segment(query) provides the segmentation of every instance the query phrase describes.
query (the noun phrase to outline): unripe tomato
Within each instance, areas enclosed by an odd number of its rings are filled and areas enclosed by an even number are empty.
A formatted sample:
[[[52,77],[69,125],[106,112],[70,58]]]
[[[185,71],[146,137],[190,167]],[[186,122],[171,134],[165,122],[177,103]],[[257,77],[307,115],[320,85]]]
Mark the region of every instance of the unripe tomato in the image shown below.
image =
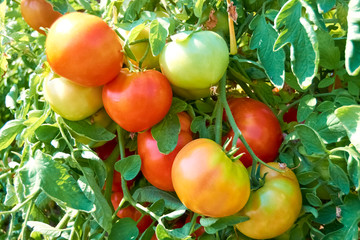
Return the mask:
[[[116,215],[120,218],[124,218],[128,217],[132,219],[137,222],[141,217],[142,213],[132,206],[128,206],[119,210]],[[138,227],[140,233],[142,233],[151,225],[153,220],[152,219],[149,215],[144,215],[144,217],[137,223],[137,227]],[[116,209],[119,205],[120,202],[123,197],[123,193],[121,192],[114,192],[111,196],[111,200],[114,208],[116,211]]]
[[[130,132],[139,132],[147,129],[153,126],[162,120],[170,109],[172,98],[172,91],[169,82],[165,76],[159,72],[154,70],[147,70],[143,72],[131,72],[127,69],[123,69],[116,79],[105,85],[103,89],[103,100],[105,109],[111,118],[123,128]]]
[[[272,162],[268,164],[278,169],[285,170],[281,173],[277,172],[261,164],[260,175],[263,176],[267,173],[265,177],[265,184],[257,190],[251,192],[250,197],[244,208],[240,211],[240,215],[248,216],[250,220],[237,224],[236,226],[240,232],[251,238],[258,239],[264,239],[273,238],[286,232],[294,223],[300,213],[302,205],[302,197],[299,184],[295,174],[288,167],[281,167],[278,163]]]
[[[202,215],[213,217],[223,217],[235,214],[242,209],[249,197],[250,191],[250,182],[247,170],[240,161],[232,161],[218,144],[211,140],[202,138],[194,140],[189,143],[179,151],[174,161],[172,169],[172,179],[175,191],[183,204],[192,211]]]
[[[150,47],[149,41],[144,41],[146,42],[141,42],[133,44],[132,43],[129,47],[136,59],[136,61],[132,59],[129,58],[129,59],[133,65],[139,66],[139,62],[143,57],[147,50],[148,47],[149,49],[145,58],[143,62],[142,63],[141,68],[150,69],[159,69],[159,55],[153,57]],[[149,39],[149,35],[150,31],[149,27],[144,27],[135,39],[135,41],[145,39]],[[130,33],[126,31],[121,31],[122,34],[127,35]],[[127,62],[124,63],[127,64]]]
[[[96,16],[84,13],[77,12],[73,12],[60,17],[50,28],[46,41],[46,52],[48,61],[51,67],[56,73],[77,83],[86,86],[98,86],[103,85],[116,77],[122,67],[123,59],[122,47],[119,39],[116,33],[100,18]]]
[[[217,84],[226,71],[229,61],[229,51],[225,40],[217,33],[210,31],[203,31],[199,32],[196,32],[184,39],[180,39],[167,43],[166,45],[160,54],[159,60],[162,73],[167,77],[172,85],[183,90],[198,91],[202,92],[207,89]],[[181,90],[176,93],[182,96]],[[184,93],[185,99],[187,97]],[[199,98],[204,96],[198,96]]]
[[[45,98],[49,103],[52,109],[57,113],[64,118],[72,121],[76,121],[84,119],[90,116],[95,113],[103,106],[102,99],[102,87],[85,87],[71,81],[62,77],[57,78],[52,78],[54,79],[46,78],[43,84]]]
[[[275,160],[278,155],[278,151],[282,142],[283,138],[281,127],[277,118],[270,108],[261,102],[250,98],[233,98],[228,101],[232,113],[236,123],[250,147],[254,151],[255,155],[265,162],[270,162]],[[250,155],[239,138],[236,145],[239,148],[238,153],[245,153],[240,159],[246,167],[250,166],[252,163],[252,159]],[[224,141],[229,138],[234,138],[234,131],[231,129],[224,138]]]
[[[160,189],[167,191],[174,191],[171,175],[171,171],[174,159],[179,151],[188,143],[192,140],[192,134],[190,130],[191,119],[190,116],[185,113],[178,114],[181,126],[181,130],[178,136],[178,140],[177,145],[174,150],[170,153],[166,155],[160,152],[157,145],[157,141],[152,137],[151,130],[144,132],[138,134],[137,140],[138,148],[138,152],[141,158],[142,162],[141,166],[141,170],[144,176],[151,184]]]
[[[53,7],[48,1],[44,0],[22,0],[21,3],[21,13],[24,19],[29,26],[35,30],[42,34],[46,33],[42,30],[40,30],[40,27],[46,28],[50,28],[50,27],[58,18],[62,16],[62,14],[56,11],[54,11]]]

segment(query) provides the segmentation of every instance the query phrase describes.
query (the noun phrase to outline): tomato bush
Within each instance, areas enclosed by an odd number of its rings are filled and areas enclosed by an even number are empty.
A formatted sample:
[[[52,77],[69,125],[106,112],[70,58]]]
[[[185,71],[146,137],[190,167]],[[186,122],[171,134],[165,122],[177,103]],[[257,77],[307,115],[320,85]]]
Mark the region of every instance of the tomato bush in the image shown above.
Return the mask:
[[[70,13],[61,17],[51,26],[46,39],[46,51],[47,59],[51,67],[56,73],[77,83],[86,86],[100,86],[114,79],[121,69],[123,62],[123,54],[120,41],[114,30],[109,27],[101,18],[85,13]]]
[[[41,27],[46,28],[50,28],[53,23],[60,17],[62,16],[62,14],[54,10],[52,5],[48,2],[45,0],[22,0],[21,3],[21,13],[25,21],[35,30],[41,33],[41,34],[45,34],[45,32],[44,31],[39,28]]]
[[[172,91],[169,82],[165,76],[159,72],[154,70],[149,70],[142,72],[131,72],[127,69],[123,69],[115,79],[103,87],[103,98],[104,106],[110,117],[121,126],[121,127],[130,132],[139,132],[147,129],[153,126],[162,120],[170,109],[172,98]]]
[[[208,139],[197,139],[192,141],[182,148],[175,158],[172,169],[172,180],[175,191],[179,198],[186,207],[195,212],[206,216],[217,217],[225,217],[236,213],[244,206],[248,199],[250,192],[250,184],[248,175],[245,168],[241,162],[237,161],[233,162],[221,148],[218,144]],[[232,196],[230,199],[226,196]]]

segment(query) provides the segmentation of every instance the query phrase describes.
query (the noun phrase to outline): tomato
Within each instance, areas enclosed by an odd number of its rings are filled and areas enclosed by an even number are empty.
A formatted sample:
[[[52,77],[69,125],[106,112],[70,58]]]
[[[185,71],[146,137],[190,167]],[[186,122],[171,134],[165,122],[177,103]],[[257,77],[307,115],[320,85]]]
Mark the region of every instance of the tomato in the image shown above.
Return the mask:
[[[116,215],[120,218],[124,218],[128,217],[133,219],[133,220],[137,222],[141,217],[142,213],[132,206],[128,206],[119,210]],[[151,225],[153,220],[152,219],[149,215],[144,215],[141,220],[137,223],[137,227],[138,227],[140,233],[142,233]],[[123,197],[123,193],[121,192],[115,192],[111,195],[111,199],[114,209],[116,210],[119,205],[120,202]]]
[[[293,121],[297,122],[297,108],[293,107],[291,107],[291,109],[290,107],[286,113],[284,113],[283,117],[283,121],[287,123],[293,122]]]
[[[46,78],[43,84],[45,98],[49,103],[52,109],[57,113],[64,118],[72,121],[76,121],[84,119],[90,116],[95,113],[103,106],[102,99],[102,87],[85,87],[77,84],[63,77],[57,78],[52,78],[54,79]]]
[[[250,192],[250,183],[247,171],[243,164],[238,160],[233,162],[226,154],[220,145],[209,139],[202,138],[191,141],[180,150],[174,161],[172,169],[172,180],[175,191],[181,201],[188,209],[199,214],[212,217],[225,217],[237,213],[244,206],[248,199]]]
[[[217,84],[226,71],[229,61],[229,51],[225,40],[217,33],[210,31],[200,31],[192,34],[185,39],[180,39],[167,43],[166,45],[160,54],[159,60],[162,73],[168,78],[171,84],[177,88],[201,93],[203,93],[193,97],[199,98],[203,97],[204,91],[209,95],[210,93],[209,88]],[[179,96],[188,97],[181,91],[176,91]]]
[[[62,16],[62,14],[56,11],[54,11],[53,7],[48,1],[44,0],[22,0],[21,3],[21,13],[24,19],[29,26],[35,30],[42,34],[46,34],[45,33],[44,31],[39,28],[41,27],[46,28],[50,28],[50,27],[58,18]]]
[[[282,142],[283,138],[281,127],[279,121],[269,107],[268,107],[262,102],[249,98],[231,98],[228,102],[236,123],[250,147],[254,151],[255,155],[265,162],[270,162],[275,160],[278,155],[278,151]],[[250,155],[239,138],[236,145],[239,148],[238,153],[245,153],[240,159],[246,167],[250,166],[252,163],[252,159]],[[234,138],[234,131],[231,129],[224,138],[224,141],[229,138]]]
[[[46,49],[47,59],[51,67],[56,73],[77,83],[86,86],[98,86],[103,85],[116,77],[122,67],[123,59],[122,47],[119,39],[116,33],[100,18],[96,16],[78,12],[73,12],[60,17],[50,28],[46,41]]]
[[[223,11],[217,11],[214,13],[210,12],[209,19],[206,21],[205,26],[206,28],[217,33],[223,37],[228,36],[229,34],[229,28],[228,17],[228,13]]]
[[[134,55],[136,59],[136,61],[132,59],[129,58],[129,59],[133,65],[139,66],[139,62],[143,57],[147,50],[149,48],[148,52],[141,66],[142,68],[151,69],[159,69],[159,55],[155,56],[153,56],[151,52],[150,47],[149,41],[144,41],[146,42],[141,42],[134,44],[130,44],[129,48]],[[145,39],[149,39],[149,35],[150,31],[149,27],[146,27],[142,29],[138,35],[134,40],[135,41]],[[123,31],[119,32],[126,36],[130,33],[126,31]]]
[[[263,176],[267,173],[265,177],[265,184],[260,188],[251,192],[250,197],[246,205],[239,213],[240,215],[249,216],[249,220],[236,225],[237,229],[248,237],[256,239],[266,239],[278,236],[286,232],[294,223],[300,213],[302,205],[302,197],[300,187],[296,176],[289,168],[280,166],[279,163],[272,162],[268,164],[278,169],[285,170],[281,173],[277,172],[261,164],[260,175]],[[251,172],[251,166],[249,170]]]
[[[105,109],[111,118],[123,128],[130,132],[139,132],[147,129],[153,126],[162,120],[170,109],[172,98],[172,91],[169,82],[165,76],[156,70],[148,70],[141,72],[129,72],[128,69],[123,69],[116,79],[105,85],[103,89],[103,100]]]
[[[167,191],[174,191],[171,176],[171,171],[173,162],[178,152],[188,143],[192,140],[192,134],[190,130],[191,119],[190,116],[185,113],[178,114],[181,126],[181,130],[178,136],[178,140],[177,145],[174,150],[170,153],[166,155],[160,152],[157,145],[157,141],[152,137],[151,130],[146,131],[138,134],[137,140],[138,148],[138,154],[140,155],[142,162],[141,166],[141,170],[144,176],[151,184],[160,189]]]

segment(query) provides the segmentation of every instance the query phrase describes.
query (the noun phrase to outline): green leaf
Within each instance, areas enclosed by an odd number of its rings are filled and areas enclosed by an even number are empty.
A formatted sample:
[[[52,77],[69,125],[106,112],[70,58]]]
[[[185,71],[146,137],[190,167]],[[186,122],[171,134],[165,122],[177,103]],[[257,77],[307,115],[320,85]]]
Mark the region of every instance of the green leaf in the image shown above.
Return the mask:
[[[100,142],[101,141],[109,141],[115,138],[117,136],[106,129],[98,125],[93,125],[89,124],[86,120],[76,121],[72,121],[64,119],[63,120],[63,121],[66,125],[68,129],[76,134],[92,141]]]
[[[45,223],[37,221],[29,221],[28,220],[27,225],[34,230],[31,231],[38,232],[44,235],[52,238],[56,238],[60,236],[63,230],[64,229],[59,229],[51,226]]]
[[[247,221],[250,218],[246,216],[241,216],[233,215],[231,216],[220,218],[208,218],[202,217],[200,220],[200,224],[205,227],[206,232],[210,234],[213,234],[221,230],[226,228],[228,226],[233,226],[241,222]]]
[[[320,177],[320,174],[318,172],[312,171],[305,171],[307,172],[302,172],[298,174],[297,173],[297,178],[300,184],[302,185],[306,185],[314,181]]]
[[[159,216],[163,215],[165,208],[165,200],[163,199],[161,199],[157,201],[152,204],[149,208],[149,210]]]
[[[346,234],[344,239],[358,239],[359,237],[358,225],[360,221],[360,203],[359,205],[360,200],[359,197],[353,194],[350,194],[345,197],[344,205],[340,206],[341,210],[341,217],[340,221],[344,226],[344,230]]]
[[[55,200],[71,208],[88,212],[94,210],[94,206],[81,190],[75,179],[70,175],[65,167],[58,162],[54,161],[51,156],[43,153],[39,150],[37,150],[34,158],[32,157],[19,172],[21,180],[24,185],[28,195],[35,192],[40,188],[49,196]]]
[[[300,139],[306,151],[309,155],[314,154],[324,154],[328,152],[326,148],[324,143],[316,131],[310,127],[306,125],[302,124],[298,124],[300,125],[295,126],[296,132]]]
[[[25,128],[24,121],[25,120],[16,119],[15,120],[11,120],[5,123],[5,124],[0,130],[0,150],[2,150],[6,148],[11,145],[14,140],[19,133]]]
[[[59,12],[63,14],[64,14],[71,11],[75,11],[68,2],[69,1],[59,0],[46,0],[51,3],[52,3],[53,7],[54,10]]]
[[[185,111],[187,109],[188,105],[186,102],[178,98],[174,97],[173,96],[171,107],[169,111],[169,113],[173,113],[173,114]]]
[[[151,186],[146,186],[148,187],[139,188],[134,192],[133,197],[137,202],[147,202],[154,203],[162,199],[165,201],[165,207],[172,210],[186,209],[186,208],[175,195],[172,194],[161,190],[155,187]]]
[[[313,193],[306,193],[306,195],[305,196],[308,201],[312,206],[316,207],[320,207],[322,204],[322,202],[319,197],[318,197]]]
[[[348,3],[349,9],[347,19],[348,27],[348,31],[346,43],[345,56],[345,63],[346,69],[349,75],[355,76],[359,74],[360,70],[360,0],[350,0],[349,5]]]
[[[319,209],[318,213],[318,217],[315,220],[315,222],[322,224],[328,224],[332,222],[336,219],[336,207],[333,205],[328,205],[330,206],[325,206]]]
[[[6,193],[5,198],[3,203],[5,206],[9,206],[9,207],[13,206],[18,203],[18,200],[16,194],[15,187],[11,184],[8,182],[6,185]]]
[[[35,134],[38,140],[49,143],[54,139],[55,139],[58,134],[60,134],[59,128],[54,125],[46,124],[44,124],[35,130]]]
[[[360,106],[358,105],[352,105],[350,106],[344,106],[337,109],[336,108],[335,114],[343,125],[352,144],[356,147],[357,151],[359,151],[360,153]]]
[[[139,235],[139,231],[137,227],[137,223],[132,219],[127,217],[128,218],[125,218],[121,219],[114,224],[111,230],[111,232],[108,239],[110,240],[129,239],[129,240],[133,239],[137,239],[138,235]]]
[[[319,12],[317,2],[317,0],[302,0],[300,1],[303,7],[305,7],[309,20],[314,23],[319,27],[325,30],[327,29],[323,17]]]
[[[151,49],[153,56],[157,56],[161,52],[164,47],[166,43],[166,39],[169,33],[169,31],[170,23],[164,20],[159,18],[152,21],[150,25],[150,36],[149,40]]]
[[[332,36],[327,32],[321,29],[320,29],[316,31],[316,35],[318,40],[319,51],[320,55],[320,60],[319,65],[323,67],[331,70],[336,69],[339,67],[340,57],[340,52],[339,47],[335,46],[335,42]]]
[[[290,0],[281,9],[275,20],[275,27],[280,33],[280,34],[275,43],[274,48],[275,51],[283,47],[288,43],[291,43],[290,53],[292,70],[298,80],[299,85],[304,89],[305,89],[311,85],[313,79],[317,73],[319,59],[318,44],[314,30],[308,21],[302,17],[302,5],[300,1],[296,0]]]
[[[305,213],[310,213],[316,218],[318,217],[318,213],[317,209],[311,206],[307,205],[303,205],[302,208],[303,209]],[[302,239],[304,238],[300,238],[298,239]]]
[[[348,194],[350,191],[350,183],[347,175],[342,168],[335,164],[333,164],[330,160],[329,169],[330,177],[332,181],[332,183],[340,189],[343,193]]]
[[[195,133],[199,133],[199,137],[202,138],[212,138],[210,137],[211,133],[209,131],[209,130],[206,125],[206,118],[202,116],[196,116],[193,120],[191,124],[191,131]]]
[[[158,224],[156,227],[156,231],[155,229],[157,239],[164,240],[174,240],[174,239],[162,225]],[[175,240],[177,240],[176,237]]]
[[[359,191],[360,185],[360,160],[359,158],[355,156],[351,156],[348,160],[347,169],[349,176],[349,177],[353,183],[356,189],[356,191]]]
[[[141,11],[148,2],[148,0],[138,0],[134,1],[126,1],[131,3],[123,10],[126,10],[124,14],[124,21],[127,22],[129,21],[130,22],[134,21],[138,16]]]
[[[202,17],[203,7],[203,3],[204,5],[205,0],[194,0],[195,2],[195,4],[194,13],[197,18],[201,18]]]
[[[305,96],[301,98],[298,108],[297,114],[297,118],[298,122],[301,122],[307,119],[314,110],[316,106],[317,102],[316,98],[310,95],[305,95]]]
[[[277,32],[275,30],[271,25],[267,23],[264,16],[257,15],[250,24],[250,29],[254,30],[252,37],[250,41],[250,49],[257,49],[258,58],[261,63],[264,67],[266,73],[272,83],[278,88],[282,88],[285,80],[285,67],[284,63],[285,59],[285,53],[283,49],[279,49],[278,51],[273,51],[273,47],[278,36]]]
[[[127,182],[128,181],[134,179],[138,174],[140,172],[141,166],[141,160],[139,155],[131,155],[131,156],[121,159],[122,160],[116,162],[115,165],[115,170],[121,173],[121,174]]]
[[[335,82],[335,78],[333,77],[327,77],[329,78],[325,78],[320,81],[318,85],[319,88],[325,88],[331,85]]]
[[[16,109],[16,102],[19,94],[18,90],[17,85],[14,84],[11,88],[9,92],[7,94],[5,98],[5,106],[10,109]]]
[[[178,136],[181,128],[179,119],[177,115],[175,114],[167,114],[163,120],[151,129],[151,133],[153,137],[157,142],[157,145],[160,152],[164,154],[168,154],[172,152],[175,148],[177,144],[178,140]]]
[[[334,5],[336,4],[336,0],[317,0],[318,7],[320,11],[320,13],[325,13],[331,10]]]

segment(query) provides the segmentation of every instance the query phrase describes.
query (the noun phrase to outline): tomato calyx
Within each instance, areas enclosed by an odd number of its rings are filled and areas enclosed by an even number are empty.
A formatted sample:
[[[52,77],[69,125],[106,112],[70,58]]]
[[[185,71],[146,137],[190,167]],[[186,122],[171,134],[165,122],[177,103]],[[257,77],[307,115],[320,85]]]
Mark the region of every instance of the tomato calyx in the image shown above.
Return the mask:
[[[223,146],[223,150],[226,154],[233,162],[237,161],[245,154],[244,152],[239,154],[235,156],[235,155],[239,150],[239,148],[235,146],[237,145],[232,146],[229,150],[227,150],[232,141],[233,138],[228,138],[225,142]]]

